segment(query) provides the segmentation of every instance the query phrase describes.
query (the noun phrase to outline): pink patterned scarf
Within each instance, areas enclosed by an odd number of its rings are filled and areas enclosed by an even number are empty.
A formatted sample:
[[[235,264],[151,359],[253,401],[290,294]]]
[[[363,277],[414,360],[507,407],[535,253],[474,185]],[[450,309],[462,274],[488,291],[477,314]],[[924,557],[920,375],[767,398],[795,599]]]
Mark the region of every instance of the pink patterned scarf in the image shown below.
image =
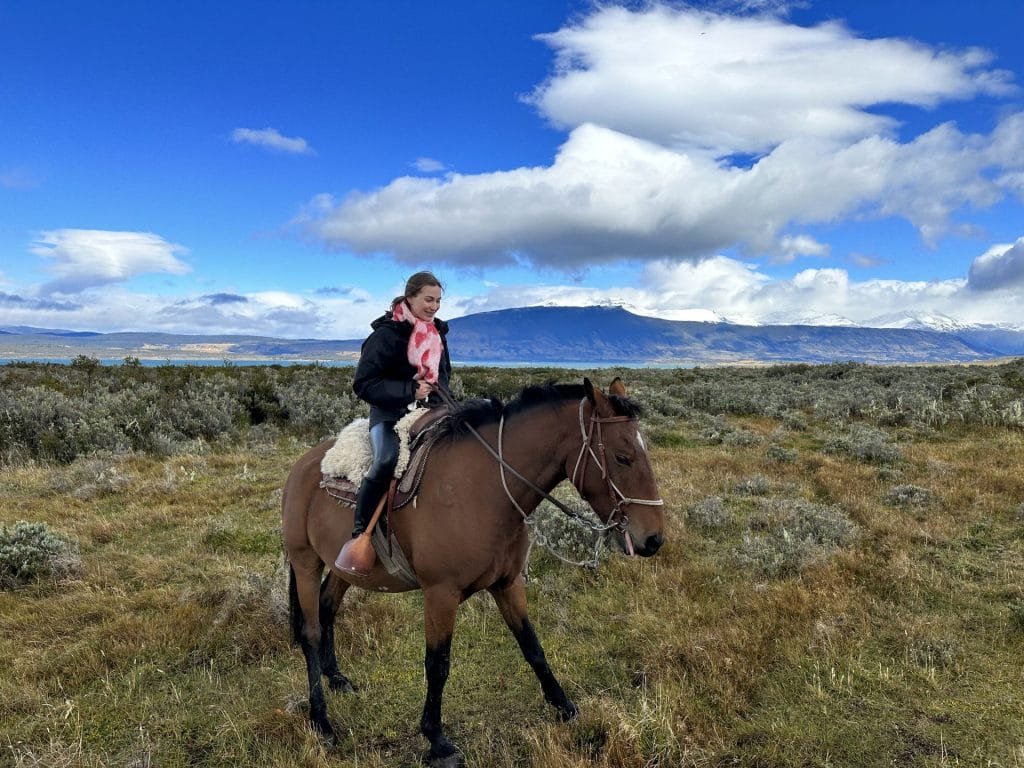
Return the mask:
[[[408,346],[408,360],[417,370],[417,378],[432,383],[437,383],[443,348],[440,333],[433,322],[421,320],[414,315],[403,300],[393,309],[393,319],[410,323],[413,327]]]

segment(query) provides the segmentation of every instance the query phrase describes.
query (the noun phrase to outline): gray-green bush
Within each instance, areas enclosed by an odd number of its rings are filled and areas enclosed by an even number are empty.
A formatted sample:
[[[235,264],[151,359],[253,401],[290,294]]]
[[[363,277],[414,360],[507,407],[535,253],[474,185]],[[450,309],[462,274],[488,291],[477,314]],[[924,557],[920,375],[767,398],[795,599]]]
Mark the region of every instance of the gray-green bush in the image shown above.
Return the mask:
[[[19,521],[12,526],[3,525],[0,529],[0,588],[9,589],[29,584],[47,578],[59,579],[77,573],[82,565],[76,543],[57,534],[44,523],[39,522]]]
[[[756,576],[762,578],[782,578],[797,574],[810,565],[820,561],[838,549],[850,545],[859,537],[859,527],[836,505],[823,505],[799,499],[757,499],[759,510],[751,519],[750,526],[736,555],[740,563],[751,568]]]
[[[625,378],[630,394],[645,407],[644,424],[655,445],[675,444],[683,438],[681,423],[707,443],[744,447],[762,442],[760,434],[734,422],[735,417],[757,416],[775,419],[788,431],[803,432],[813,424],[854,422],[845,436],[827,438],[826,449],[878,464],[895,463],[901,456],[887,428],[900,427],[902,439],[947,424],[1024,427],[1024,358],[996,366],[877,367],[852,363],[735,368],[570,371],[550,368],[497,369],[471,366],[459,367],[452,386],[461,398],[492,397],[506,400],[526,385],[552,380],[578,383],[585,374],[604,387],[617,374]],[[315,365],[219,366],[144,366],[130,357],[121,366],[105,366],[87,357],[70,364],[12,363],[0,367],[0,463],[12,465],[29,461],[66,462],[97,452],[142,451],[165,455],[204,450],[219,443],[241,443],[255,426],[263,437],[287,436],[310,442],[335,434],[340,427],[366,412],[366,405],[351,393],[352,368]],[[774,451],[768,458],[783,462],[790,458]]]
[[[846,454],[865,462],[883,464],[890,464],[899,460],[902,455],[898,447],[891,442],[889,435],[884,431],[864,424],[854,423],[844,436],[828,436],[821,449],[827,454]]]

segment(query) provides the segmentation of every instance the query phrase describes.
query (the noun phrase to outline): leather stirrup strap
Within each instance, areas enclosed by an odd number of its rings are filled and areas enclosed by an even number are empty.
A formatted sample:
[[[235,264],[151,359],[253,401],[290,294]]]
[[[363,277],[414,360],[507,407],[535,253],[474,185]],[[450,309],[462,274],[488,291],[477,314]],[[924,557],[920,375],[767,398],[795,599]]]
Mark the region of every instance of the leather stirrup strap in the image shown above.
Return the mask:
[[[393,503],[396,485],[396,480],[392,478],[384,495],[378,504],[375,511],[362,535],[369,538],[386,506],[389,514],[392,512]]]

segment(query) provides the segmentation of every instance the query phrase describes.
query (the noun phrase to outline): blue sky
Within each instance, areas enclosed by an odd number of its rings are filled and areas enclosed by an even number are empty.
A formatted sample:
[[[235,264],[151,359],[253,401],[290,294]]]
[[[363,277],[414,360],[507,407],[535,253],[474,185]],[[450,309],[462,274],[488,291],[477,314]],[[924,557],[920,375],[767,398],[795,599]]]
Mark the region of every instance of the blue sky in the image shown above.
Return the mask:
[[[899,325],[911,317],[1024,326],[1024,57],[1019,40],[1024,10],[1018,0],[906,3],[867,0],[836,2],[595,3],[576,0],[454,0],[450,2],[95,2],[0,2],[0,324],[96,330],[154,330],[338,338],[360,338],[413,270],[432,268],[446,284],[444,316],[535,304],[621,303],[636,312],[680,319]]]

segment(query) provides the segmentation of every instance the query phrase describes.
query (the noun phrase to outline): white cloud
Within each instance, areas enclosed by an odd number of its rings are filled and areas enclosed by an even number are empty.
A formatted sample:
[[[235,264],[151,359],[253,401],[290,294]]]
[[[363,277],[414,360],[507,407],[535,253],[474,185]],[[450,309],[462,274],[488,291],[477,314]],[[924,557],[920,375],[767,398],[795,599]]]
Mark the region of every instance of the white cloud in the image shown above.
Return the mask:
[[[215,333],[272,336],[287,338],[319,338],[350,339],[366,337],[371,321],[382,313],[391,296],[372,297],[358,287],[341,294],[301,294],[279,291],[172,296],[126,290],[123,286],[109,285],[95,288],[73,299],[56,299],[34,296],[30,292],[12,293],[0,292],[0,304],[5,324],[69,328],[104,332],[141,331],[199,334]]]
[[[802,28],[773,17],[738,17],[657,5],[639,13],[617,6],[597,11],[578,24],[538,37],[556,50],[556,73],[535,90],[530,100],[555,124],[571,127],[590,122],[670,147],[707,149],[717,155],[764,152],[795,137],[852,140],[889,131],[895,123],[867,109],[875,104],[894,103],[931,107],[944,100],[967,98],[979,93],[1006,93],[1011,89],[1008,73],[986,69],[991,57],[977,49],[941,53],[909,40],[859,38],[837,22]]]
[[[852,280],[845,269],[806,269],[787,279],[773,279],[748,262],[720,256],[695,262],[656,261],[645,265],[635,287],[602,289],[577,286],[545,285],[501,285],[458,306],[467,313],[530,305],[577,306],[616,303],[636,313],[672,319],[707,320],[722,319],[743,324],[881,324],[895,316],[947,315],[966,323],[989,324],[1008,323],[1024,327],[1024,237],[1013,254],[1008,246],[995,247],[975,262],[1013,264],[1013,279],[999,284],[1004,289],[998,292],[973,290],[965,278],[938,281]]]
[[[975,260],[970,277],[938,281],[853,280],[844,268],[805,269],[786,279],[773,278],[750,262],[721,256],[690,262],[652,261],[643,265],[633,285],[610,287],[535,283],[488,285],[483,293],[467,297],[452,289],[445,295],[444,319],[504,308],[540,305],[569,306],[617,304],[639,314],[681,320],[726,320],[742,324],[795,323],[840,324],[880,324],[909,315],[949,316],[968,323],[1012,323],[1024,328],[1024,241],[1023,237],[1012,246],[994,246]],[[33,296],[28,292],[0,292],[5,323],[104,331],[141,330],[187,333],[222,333],[345,339],[365,338],[371,320],[380,315],[397,288],[373,296],[360,287],[344,286],[302,294],[283,291],[209,293],[180,298],[133,292],[119,286],[106,284],[72,300]]]
[[[277,129],[268,127],[263,129],[237,128],[232,132],[231,138],[233,142],[248,144],[290,154],[316,154],[305,138],[297,137],[287,137],[281,134]]]
[[[62,229],[41,232],[30,251],[52,261],[45,269],[55,276],[54,280],[40,287],[40,294],[74,294],[93,287],[127,280],[139,274],[154,273],[186,274],[192,268],[176,256],[188,252],[183,246],[171,243],[153,233],[98,230]]]
[[[970,267],[968,278],[969,286],[976,291],[992,291],[1002,289],[1024,289],[1024,236],[1011,245],[996,245],[974,260]]]
[[[439,160],[427,157],[420,157],[412,164],[416,169],[422,173],[438,173],[446,170],[447,166]]]
[[[780,263],[789,263],[802,256],[828,257],[831,249],[829,245],[821,243],[806,235],[786,235],[779,240],[779,251],[773,260]]]
[[[1006,115],[989,135],[965,134],[947,123],[902,143],[895,136],[895,124],[872,110],[891,103],[922,107],[983,94],[1008,94],[1013,88],[1007,73],[989,68],[990,56],[980,50],[937,51],[909,40],[858,38],[837,22],[806,29],[773,17],[735,17],[656,5],[641,11],[607,7],[543,39],[557,51],[557,70],[531,97],[544,115],[571,129],[552,165],[430,179],[404,176],[378,189],[353,193],[338,202],[322,196],[312,202],[303,222],[311,234],[333,247],[363,254],[389,253],[409,265],[425,260],[472,267],[527,263],[577,274],[588,267],[621,260],[699,259],[730,248],[780,261],[828,255],[828,246],[795,231],[807,225],[839,222],[854,216],[904,217],[932,244],[949,229],[958,210],[990,206],[1009,193],[1024,194],[1024,113]],[[757,162],[734,160],[733,153],[758,153]]]
[[[944,232],[951,214],[962,205],[987,206],[1005,194],[989,172],[1000,137],[965,135],[947,124],[906,145],[877,135],[846,145],[814,139],[793,139],[782,144],[749,169],[732,168],[703,155],[687,155],[595,125],[576,127],[559,151],[553,165],[476,175],[453,174],[442,179],[402,177],[371,193],[354,193],[337,204],[322,197],[312,203],[305,224],[315,236],[334,246],[362,253],[389,252],[410,265],[426,260],[468,266],[506,265],[524,259],[541,266],[572,270],[623,259],[693,259],[738,245],[751,254],[822,255],[823,248],[786,231],[791,226],[835,222],[852,215],[900,215],[912,221],[929,240]],[[1005,145],[1021,142],[1012,168],[1024,168],[1024,131],[1002,140]]]

